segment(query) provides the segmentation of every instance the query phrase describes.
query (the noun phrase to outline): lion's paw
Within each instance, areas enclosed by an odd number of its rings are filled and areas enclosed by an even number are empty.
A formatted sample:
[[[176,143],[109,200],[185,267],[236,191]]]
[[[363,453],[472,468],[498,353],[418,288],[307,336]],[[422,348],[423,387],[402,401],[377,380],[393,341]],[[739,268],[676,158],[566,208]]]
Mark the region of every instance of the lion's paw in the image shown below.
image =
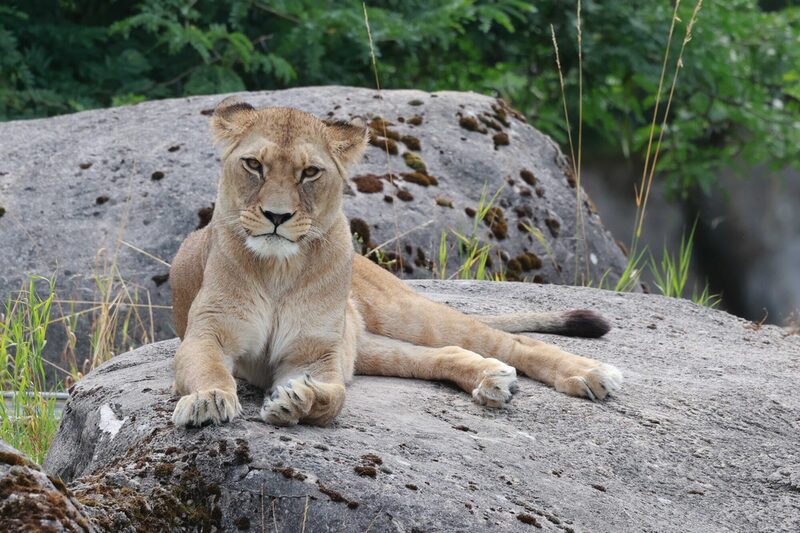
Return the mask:
[[[276,387],[271,394],[265,397],[260,413],[261,418],[265,421],[274,425],[285,426],[295,425],[310,412],[314,400],[313,379],[308,374],[302,377],[293,379],[284,384]]]
[[[485,371],[484,377],[477,387],[472,392],[473,398],[476,403],[492,407],[500,407],[509,402],[514,394],[517,390],[517,381],[516,370],[512,367],[501,363],[501,368]]]
[[[611,365],[605,364],[600,365],[587,370],[579,375],[564,378],[556,382],[556,390],[575,396],[588,398],[594,401],[603,399],[610,395],[614,394],[621,388],[623,381],[623,376],[619,369]]]
[[[235,393],[230,393],[217,389],[210,389],[182,396],[176,406],[172,416],[173,423],[177,426],[183,426],[198,427],[210,423],[218,424],[228,422],[241,413],[242,408]]]

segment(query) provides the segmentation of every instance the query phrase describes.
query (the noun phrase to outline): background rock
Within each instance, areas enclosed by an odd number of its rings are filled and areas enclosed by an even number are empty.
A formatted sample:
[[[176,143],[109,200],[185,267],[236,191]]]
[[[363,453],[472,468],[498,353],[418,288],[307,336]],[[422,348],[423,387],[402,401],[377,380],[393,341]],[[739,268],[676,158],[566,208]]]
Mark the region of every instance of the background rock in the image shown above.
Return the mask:
[[[22,531],[50,531],[54,532],[67,531],[90,531],[90,523],[84,512],[82,505],[75,500],[70,492],[60,480],[48,475],[17,450],[0,440],[0,528],[5,532]]]
[[[96,523],[118,531],[135,522],[154,529],[207,525],[258,530],[263,526],[281,531],[316,530],[429,531],[614,531],[707,532],[796,531],[800,529],[799,452],[797,442],[800,399],[794,392],[800,365],[800,339],[772,326],[757,327],[741,319],[683,301],[648,295],[534,284],[416,281],[411,284],[434,298],[469,312],[489,313],[531,309],[594,308],[602,311],[615,327],[603,340],[549,337],[563,347],[620,366],[627,380],[621,395],[601,404],[569,397],[528,379],[520,379],[520,390],[507,410],[489,410],[472,403],[470,396],[443,383],[358,376],[349,387],[345,409],[330,428],[275,428],[257,419],[262,392],[240,384],[244,416],[228,425],[176,431],[169,419],[176,400],[170,393],[171,359],[178,341],[165,341],[117,357],[78,382],[65,409],[65,417],[46,462],[47,470],[63,477],[90,510],[104,509]]]
[[[146,303],[145,291],[155,305],[169,305],[168,267],[133,249],[116,243],[120,239],[169,262],[183,239],[211,212],[220,165],[208,131],[208,113],[224,96],[216,95],[153,102],[44,119],[0,123],[0,205],[5,213],[0,219],[0,297],[18,289],[29,273],[56,275],[61,298],[96,300],[97,284],[90,278],[115,260],[121,275],[134,287],[140,287],[139,303]],[[385,118],[398,155],[387,155],[384,149],[371,145],[363,162],[352,171],[351,195],[346,196],[346,211],[366,243],[376,245],[395,239],[383,249],[404,277],[432,278],[431,260],[437,261],[441,232],[450,228],[469,234],[474,221],[464,210],[476,209],[483,189],[490,197],[499,189],[492,226],[480,224],[480,238],[497,243],[506,261],[493,257],[494,270],[504,267],[512,278],[570,284],[576,280],[576,190],[566,160],[553,141],[518,119],[514,112],[495,99],[471,93],[403,91],[384,91],[381,100],[373,90],[342,87],[320,87],[244,94],[244,98],[256,106],[294,106],[328,119],[346,119],[357,114]],[[625,264],[624,256],[602,223],[587,196],[581,206],[589,248],[578,262],[597,281],[606,271],[612,284]],[[168,310],[155,309],[156,339],[174,335]],[[402,156],[407,152],[421,158],[429,176],[415,176]],[[539,230],[547,244],[545,248],[521,226],[524,222]],[[451,273],[457,264],[456,252],[450,252]],[[383,133],[383,125],[375,123],[377,132]]]
[[[734,169],[726,169],[717,176],[720,186],[708,192],[697,191],[669,202],[664,189],[656,181],[648,207],[641,244],[646,245],[659,262],[664,246],[676,256],[680,248],[681,237],[689,234],[696,220],[697,226],[688,286],[700,289],[708,284],[711,292],[722,295],[721,305],[727,311],[747,319],[774,324],[800,327],[800,230],[800,210],[797,205],[800,194],[800,172],[789,169],[774,171],[742,164]],[[583,174],[583,184],[604,215],[603,222],[616,238],[627,244],[631,242],[636,211],[634,193],[641,179],[640,165],[623,160],[584,156],[584,161],[590,162]],[[643,279],[655,290],[652,277],[645,271]]]

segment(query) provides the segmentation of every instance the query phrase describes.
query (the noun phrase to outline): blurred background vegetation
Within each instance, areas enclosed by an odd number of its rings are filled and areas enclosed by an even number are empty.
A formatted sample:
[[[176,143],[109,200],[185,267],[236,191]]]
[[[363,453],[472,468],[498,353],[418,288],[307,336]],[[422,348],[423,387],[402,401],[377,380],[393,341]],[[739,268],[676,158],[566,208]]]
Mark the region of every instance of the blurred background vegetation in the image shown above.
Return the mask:
[[[39,117],[166,97],[327,84],[375,86],[361,1],[177,0],[21,0],[0,4],[0,119]],[[659,166],[672,193],[686,194],[696,187],[709,191],[719,170],[737,160],[779,168],[798,164],[800,84],[800,8],[788,0],[706,0],[694,37],[698,45],[688,47],[672,107],[672,136],[663,148]],[[537,127],[565,143],[565,126],[549,24],[557,33],[572,116],[577,116],[577,45],[574,3],[555,0],[374,0],[367,3],[383,87],[498,93],[529,116]],[[584,117],[592,150],[621,153],[628,158],[643,154],[673,7],[669,1],[583,1]],[[681,20],[688,21],[694,1],[681,5]],[[672,46],[680,45],[683,33],[679,27]]]
[[[4,0],[0,5],[0,120],[34,118],[167,97],[331,84],[376,87],[362,1],[304,0]],[[582,4],[583,98],[579,98],[576,0],[373,0],[366,2],[382,87],[432,90],[469,90],[501,96],[527,115],[533,125],[567,147],[567,130],[550,26],[556,33],[566,87],[566,102],[574,122],[582,103],[584,126],[583,164],[591,171],[583,182],[600,207],[606,224],[622,241],[631,242],[635,187],[643,164],[675,0],[584,0]],[[696,246],[704,255],[695,274],[701,285],[707,280],[731,310],[754,319],[765,306],[786,314],[800,303],[800,279],[794,274],[790,298],[784,286],[773,287],[769,302],[762,297],[764,280],[791,275],[791,263],[800,257],[800,228],[789,229],[764,247],[762,233],[748,234],[748,246],[741,245],[747,224],[782,225],[764,221],[772,208],[761,202],[765,215],[755,215],[749,203],[734,213],[717,208],[738,194],[746,200],[764,191],[766,181],[800,184],[800,174],[788,174],[800,166],[800,13],[797,0],[705,0],[682,62],[677,87],[669,108],[668,129],[658,160],[658,200],[651,209],[656,228],[645,241],[651,250],[679,248],[680,238],[698,220]],[[770,255],[776,247],[785,253],[780,267],[762,266],[755,282],[730,273],[754,263],[752,254]],[[683,0],[669,53],[675,59],[697,0]],[[658,215],[659,204],[679,213],[677,221]],[[769,198],[785,199],[787,185],[780,185]],[[733,220],[725,232],[719,233],[720,220]],[[729,179],[731,174],[742,174],[746,180]],[[755,181],[746,191],[739,184]],[[773,299],[789,301],[776,307]]]

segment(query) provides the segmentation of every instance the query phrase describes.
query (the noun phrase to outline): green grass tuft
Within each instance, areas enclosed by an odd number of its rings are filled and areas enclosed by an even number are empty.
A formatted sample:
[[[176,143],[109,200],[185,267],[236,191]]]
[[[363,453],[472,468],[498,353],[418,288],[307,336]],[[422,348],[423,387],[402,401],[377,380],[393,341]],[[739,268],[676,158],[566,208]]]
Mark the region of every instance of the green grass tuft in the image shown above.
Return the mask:
[[[11,397],[0,403],[0,438],[15,447],[38,463],[42,462],[59,424],[55,398],[46,393],[46,377],[43,354],[50,320],[51,305],[54,297],[54,280],[32,275],[26,289],[21,290],[15,299],[9,299],[0,318],[0,387],[3,391],[12,393]],[[36,288],[43,284],[47,289],[42,297]]]

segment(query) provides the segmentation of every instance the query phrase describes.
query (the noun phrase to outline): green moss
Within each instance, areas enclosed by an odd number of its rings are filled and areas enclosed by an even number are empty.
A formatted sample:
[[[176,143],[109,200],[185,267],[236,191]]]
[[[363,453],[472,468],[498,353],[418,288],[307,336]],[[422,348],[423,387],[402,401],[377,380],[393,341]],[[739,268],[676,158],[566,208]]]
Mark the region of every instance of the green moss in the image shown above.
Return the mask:
[[[385,137],[394,141],[400,141],[401,137],[400,133],[394,130],[386,130],[385,135]]]
[[[400,175],[405,181],[426,187],[433,185],[438,185],[438,180],[435,178],[421,172],[413,172],[409,173],[401,173]]]
[[[443,197],[437,197],[435,201],[438,206],[444,207],[453,208],[453,202],[451,199]]]
[[[367,175],[362,175],[351,178],[351,179],[356,185],[356,189],[360,192],[369,194],[383,191],[384,186],[380,176],[373,174],[365,174]]]
[[[545,219],[545,223],[554,237],[558,237],[560,230],[560,223],[557,219],[551,218]]]
[[[502,128],[501,125],[495,120],[481,113],[478,118],[482,123],[488,127],[501,132]]]
[[[363,466],[358,466],[354,467],[354,471],[361,476],[375,478],[377,475],[377,471],[375,467],[371,466],[365,466],[361,465]]]
[[[508,230],[507,222],[504,216],[504,211],[499,207],[496,206],[489,208],[484,219],[484,223],[489,227],[492,233],[498,240],[506,239]]]
[[[170,477],[174,471],[175,465],[170,463],[158,463],[154,468],[154,475],[157,477],[162,479]]]
[[[423,122],[423,117],[420,115],[415,115],[410,118],[409,118],[407,122],[412,125],[417,126],[422,124]]]
[[[424,104],[424,103],[422,100],[418,99],[413,99],[407,103],[409,104],[407,105],[414,106],[420,106]]]
[[[374,130],[378,130],[382,136],[383,130],[388,128],[394,124],[386,120],[379,116],[378,116],[371,119],[369,123],[369,127]]]
[[[350,226],[351,234],[358,235],[362,242],[366,243],[370,241],[370,230],[369,225],[362,219],[358,218],[354,218],[350,220]]]
[[[478,132],[484,134],[488,131],[485,127],[481,126],[478,120],[474,116],[466,115],[461,115],[459,119],[459,125],[463,128],[469,131]]]
[[[400,133],[390,128],[392,123],[380,117],[375,117],[370,121],[369,125],[373,137],[383,137],[398,141],[400,140]]]
[[[534,186],[536,185],[538,181],[533,172],[527,169],[522,169],[520,172],[520,176],[523,181],[529,185]]]
[[[396,194],[396,195],[399,199],[403,201],[408,202],[412,201],[414,198],[412,194],[410,192],[405,189],[399,189]]]
[[[542,268],[543,264],[542,260],[535,254],[531,252],[526,252],[516,257],[516,259],[520,265],[522,270],[526,272],[531,270],[538,269]]]
[[[307,479],[306,475],[290,467],[273,467],[273,472],[279,473],[287,479],[294,479],[299,481],[303,481]]]
[[[392,155],[397,155],[399,151],[397,144],[394,140],[376,136],[370,136],[369,143],[374,146],[378,147]]]
[[[504,132],[499,132],[493,135],[493,140],[495,149],[497,149],[501,146],[506,146],[510,144],[510,140],[508,135]]]
[[[536,518],[531,515],[523,513],[519,513],[516,517],[519,521],[525,524],[533,526],[540,529],[543,528]]]
[[[507,127],[511,125],[508,118],[509,115],[518,120],[524,123],[528,123],[526,117],[520,112],[510,106],[506,101],[501,98],[497,98],[495,104],[492,105],[492,109],[495,113],[495,117]]]
[[[421,144],[420,140],[416,137],[409,135],[403,135],[399,140],[406,145],[409,150],[420,151],[421,149]]]
[[[568,183],[571,188],[576,188],[577,182],[573,169],[569,166],[566,166],[564,172],[565,176]]]
[[[427,258],[422,248],[417,248],[416,255],[414,260],[414,264],[418,267],[422,268],[431,269],[433,268],[433,264]],[[382,463],[375,463],[377,464],[383,464]]]
[[[501,123],[506,127],[510,127],[510,123],[508,119],[507,113],[503,105],[497,104],[492,104],[492,109],[494,112],[494,117]]]
[[[413,169],[413,170],[427,174],[427,167],[425,163],[420,156],[411,152],[404,152],[402,156],[407,166]]]

